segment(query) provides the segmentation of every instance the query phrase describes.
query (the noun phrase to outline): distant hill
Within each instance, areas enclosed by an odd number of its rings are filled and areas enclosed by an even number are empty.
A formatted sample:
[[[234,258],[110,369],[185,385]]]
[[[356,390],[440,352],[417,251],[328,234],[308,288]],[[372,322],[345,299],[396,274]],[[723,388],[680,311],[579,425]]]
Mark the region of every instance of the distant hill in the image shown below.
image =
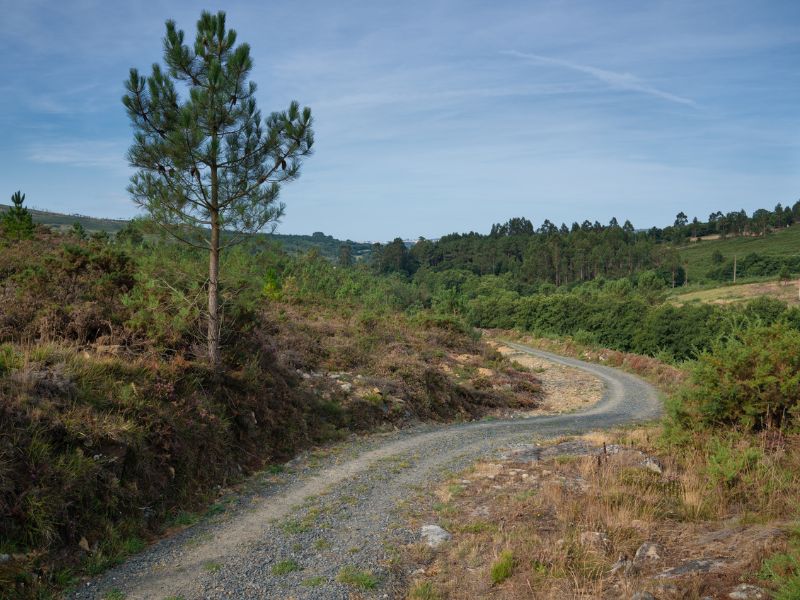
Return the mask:
[[[364,242],[356,242],[349,240],[340,240],[320,232],[316,232],[310,235],[274,234],[262,234],[269,238],[280,243],[284,251],[290,254],[301,254],[316,248],[322,255],[334,261],[338,256],[340,245],[349,244],[352,249],[352,255],[355,260],[362,260],[368,256],[371,250],[372,244]],[[81,224],[85,230],[91,233],[101,231],[111,234],[115,234],[127,225],[128,220],[99,218],[76,214],[69,215],[60,213],[33,209],[29,209],[35,223],[42,224],[61,231],[67,231],[77,222]],[[0,213],[9,209],[8,205],[0,204]]]
[[[71,215],[33,209],[28,209],[35,223],[43,224],[62,231],[70,229],[75,222],[79,222],[88,232],[104,231],[108,233],[115,233],[122,229],[128,222],[127,220],[98,218],[75,214]],[[0,204],[0,212],[4,212],[10,208],[8,205]]]
[[[795,261],[800,260],[800,223],[789,227],[777,229],[764,236],[738,236],[725,239],[711,239],[694,242],[678,248],[689,273],[689,282],[707,279],[710,272],[721,265],[713,259],[718,251],[717,261],[722,260],[724,264],[731,263],[736,256],[740,267],[748,255],[756,254],[765,259],[774,259],[781,262],[789,262],[792,266]],[[746,276],[740,271],[740,276]]]

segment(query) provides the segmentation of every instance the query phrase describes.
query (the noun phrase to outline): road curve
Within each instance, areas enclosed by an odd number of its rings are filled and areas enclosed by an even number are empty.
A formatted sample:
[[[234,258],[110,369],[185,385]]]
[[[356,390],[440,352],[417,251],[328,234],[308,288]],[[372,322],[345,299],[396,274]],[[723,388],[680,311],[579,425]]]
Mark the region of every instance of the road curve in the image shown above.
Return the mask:
[[[448,472],[510,445],[558,435],[571,434],[656,418],[662,410],[657,390],[639,378],[613,368],[564,357],[516,343],[505,342],[512,349],[586,371],[604,381],[604,398],[587,410],[567,414],[444,426],[423,426],[387,435],[369,436],[365,441],[345,447],[325,458],[320,465],[293,461],[289,472],[280,476],[254,476],[250,491],[230,501],[224,512],[157,544],[101,576],[82,584],[67,597],[77,600],[104,598],[114,589],[127,599],[302,599],[348,599],[353,588],[336,580],[344,570],[373,573],[375,587],[358,591],[365,598],[402,598],[406,575],[394,560],[398,547],[417,540],[417,533],[406,529],[399,511],[405,501]]]

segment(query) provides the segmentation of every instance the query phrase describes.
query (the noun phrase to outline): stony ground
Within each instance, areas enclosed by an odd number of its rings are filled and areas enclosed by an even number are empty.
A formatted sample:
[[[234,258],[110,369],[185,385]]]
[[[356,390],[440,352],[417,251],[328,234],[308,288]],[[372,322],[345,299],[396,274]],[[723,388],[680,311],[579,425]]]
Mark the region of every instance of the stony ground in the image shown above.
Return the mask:
[[[761,586],[757,574],[763,559],[784,545],[786,522],[759,523],[733,516],[720,520],[683,517],[680,487],[662,461],[632,446],[613,444],[610,436],[596,432],[580,438],[516,446],[490,460],[479,461],[420,495],[409,510],[409,521],[415,529],[434,524],[443,528],[448,539],[433,550],[427,542],[408,547],[406,552],[412,572],[411,598],[445,598],[459,600],[538,598],[543,600],[595,598],[599,599],[678,600],[723,598],[756,600],[771,597]],[[509,570],[498,578],[495,568],[505,553],[509,558]],[[630,431],[629,443],[647,429]]]
[[[603,395],[598,403],[577,412],[446,426],[427,426],[361,439],[289,462],[282,473],[265,473],[251,480],[249,492],[222,501],[216,515],[192,528],[159,543],[101,577],[83,584],[69,596],[75,599],[100,598],[160,599],[239,598],[304,598],[327,599],[404,597],[409,578],[408,566],[401,558],[401,548],[420,539],[419,531],[404,524],[405,504],[428,486],[480,457],[493,456],[500,449],[534,440],[655,418],[661,410],[656,390],[638,378],[610,368],[561,357],[508,342],[510,350],[583,371],[602,381]]]

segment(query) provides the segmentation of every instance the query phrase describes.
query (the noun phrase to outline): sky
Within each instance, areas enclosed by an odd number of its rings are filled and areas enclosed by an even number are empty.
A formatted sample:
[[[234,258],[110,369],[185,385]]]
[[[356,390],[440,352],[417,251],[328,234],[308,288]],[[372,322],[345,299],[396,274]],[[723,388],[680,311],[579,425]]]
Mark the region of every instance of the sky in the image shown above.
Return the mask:
[[[486,2],[449,0],[276,2],[234,1],[213,5],[182,1],[0,0],[4,25],[0,45],[0,203],[20,188],[32,207],[68,213],[125,218],[138,214],[125,189],[132,172],[124,157],[133,135],[121,99],[130,66],[148,73],[153,62],[161,62],[165,19],[174,19],[192,40],[201,10],[226,10],[228,23],[251,48],[261,112],[285,109],[293,98],[313,109],[316,137],[315,154],[304,163],[301,178],[281,190],[287,213],[277,229],[281,233],[323,233],[359,241],[440,236],[451,232],[488,232],[492,224],[518,216],[555,222],[629,220],[638,228],[671,224],[679,211],[705,220],[710,212],[790,205],[800,199],[800,2],[771,0],[494,1]]]

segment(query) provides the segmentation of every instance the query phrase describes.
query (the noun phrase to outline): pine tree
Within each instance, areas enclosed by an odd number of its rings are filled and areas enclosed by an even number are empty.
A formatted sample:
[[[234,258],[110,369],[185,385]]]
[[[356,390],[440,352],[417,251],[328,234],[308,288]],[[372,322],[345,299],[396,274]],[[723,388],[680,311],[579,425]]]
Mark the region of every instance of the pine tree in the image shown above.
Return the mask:
[[[18,191],[11,196],[12,205],[4,214],[0,215],[0,228],[7,237],[14,239],[24,239],[32,237],[35,227],[30,212],[23,205],[25,199],[25,195]]]
[[[138,170],[128,188],[135,202],[148,211],[155,222],[181,241],[209,251],[207,334],[208,359],[216,368],[220,359],[219,263],[221,251],[248,235],[262,230],[282,217],[284,206],[277,200],[281,184],[298,178],[302,158],[310,154],[313,141],[311,110],[292,102],[287,111],[273,113],[263,121],[255,99],[256,85],[247,79],[253,65],[248,44],[236,44],[236,31],[226,28],[224,11],[213,15],[204,11],[198,22],[194,45],[184,44],[184,32],[167,20],[164,42],[165,69],[155,64],[149,77],[140,76],[136,69],[131,69],[123,100],[134,129],[134,142],[128,153],[129,163]],[[177,86],[183,86],[188,93],[181,97]]]

